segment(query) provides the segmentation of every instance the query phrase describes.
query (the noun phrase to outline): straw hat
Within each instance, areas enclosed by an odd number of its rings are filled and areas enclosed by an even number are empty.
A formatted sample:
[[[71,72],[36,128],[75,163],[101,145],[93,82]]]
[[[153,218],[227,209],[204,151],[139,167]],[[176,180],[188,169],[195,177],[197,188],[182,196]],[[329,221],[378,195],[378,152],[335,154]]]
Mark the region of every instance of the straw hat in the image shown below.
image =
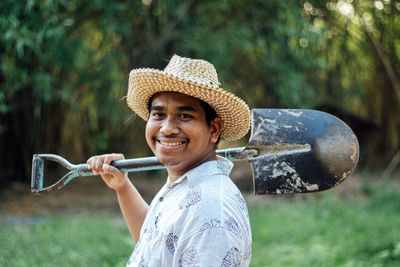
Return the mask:
[[[146,121],[149,117],[148,108],[148,100],[155,94],[159,92],[179,92],[202,100],[210,105],[216,112],[223,122],[223,126],[221,136],[221,140],[234,140],[243,137],[248,131],[250,127],[250,110],[246,103],[241,99],[219,87],[219,83],[216,71],[213,65],[204,60],[185,58],[174,54],[164,71],[147,68],[135,69],[130,72],[129,79],[129,88],[127,96],[127,102],[129,107],[142,118]]]

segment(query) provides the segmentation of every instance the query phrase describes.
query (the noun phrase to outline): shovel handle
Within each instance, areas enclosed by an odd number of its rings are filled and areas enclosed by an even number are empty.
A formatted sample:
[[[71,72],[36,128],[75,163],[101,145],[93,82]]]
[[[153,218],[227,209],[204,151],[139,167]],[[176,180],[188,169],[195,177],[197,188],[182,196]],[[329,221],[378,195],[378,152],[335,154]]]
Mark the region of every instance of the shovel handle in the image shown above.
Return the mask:
[[[72,180],[78,177],[93,176],[93,172],[87,167],[87,164],[72,164],[64,158],[58,155],[52,154],[33,154],[32,166],[31,189],[32,193],[40,193],[53,191],[62,188]],[[122,172],[135,172],[151,170],[163,169],[166,167],[158,161],[156,157],[145,157],[139,158],[112,161],[111,165],[117,168]],[[54,161],[71,171],[67,173],[59,180],[55,183],[47,187],[43,187],[44,175],[44,166],[46,160]],[[256,156],[258,154],[257,150],[244,147],[239,147],[237,148],[233,148],[217,150],[217,155],[227,158],[229,160],[238,160]]]

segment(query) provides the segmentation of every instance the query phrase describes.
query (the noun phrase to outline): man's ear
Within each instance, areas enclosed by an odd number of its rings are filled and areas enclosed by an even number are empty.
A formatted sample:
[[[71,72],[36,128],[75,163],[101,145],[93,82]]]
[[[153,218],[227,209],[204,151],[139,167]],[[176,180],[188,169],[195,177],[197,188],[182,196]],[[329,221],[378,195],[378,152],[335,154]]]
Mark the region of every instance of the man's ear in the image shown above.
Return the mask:
[[[221,134],[223,123],[222,119],[219,117],[217,117],[213,119],[210,124],[210,130],[211,134],[210,141],[213,143],[217,143],[219,139],[220,134]]]

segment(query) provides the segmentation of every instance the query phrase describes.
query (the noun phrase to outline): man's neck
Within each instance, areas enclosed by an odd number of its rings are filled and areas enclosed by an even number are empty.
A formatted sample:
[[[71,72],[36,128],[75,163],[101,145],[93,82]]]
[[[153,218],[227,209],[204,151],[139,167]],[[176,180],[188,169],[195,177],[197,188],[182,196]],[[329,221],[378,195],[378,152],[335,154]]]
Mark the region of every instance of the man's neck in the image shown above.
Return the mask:
[[[201,160],[197,162],[193,165],[188,167],[189,168],[181,169],[175,169],[174,166],[167,166],[167,170],[170,181],[170,183],[172,183],[185,174],[189,171],[197,167],[206,162],[217,160],[217,156],[215,150],[213,150],[212,153],[210,153],[205,157]]]

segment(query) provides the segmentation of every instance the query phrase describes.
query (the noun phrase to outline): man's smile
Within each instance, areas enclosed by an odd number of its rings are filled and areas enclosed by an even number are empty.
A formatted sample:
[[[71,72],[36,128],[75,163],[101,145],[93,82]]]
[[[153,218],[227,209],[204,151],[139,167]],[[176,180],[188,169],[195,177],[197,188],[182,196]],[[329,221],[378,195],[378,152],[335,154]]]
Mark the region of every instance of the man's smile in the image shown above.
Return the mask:
[[[178,146],[184,143],[182,142],[171,143],[160,141],[160,144],[168,146]]]
[[[156,141],[163,146],[170,148],[176,148],[180,146],[184,145],[188,143],[186,140],[181,140],[174,138],[171,139],[167,138],[155,138]]]

